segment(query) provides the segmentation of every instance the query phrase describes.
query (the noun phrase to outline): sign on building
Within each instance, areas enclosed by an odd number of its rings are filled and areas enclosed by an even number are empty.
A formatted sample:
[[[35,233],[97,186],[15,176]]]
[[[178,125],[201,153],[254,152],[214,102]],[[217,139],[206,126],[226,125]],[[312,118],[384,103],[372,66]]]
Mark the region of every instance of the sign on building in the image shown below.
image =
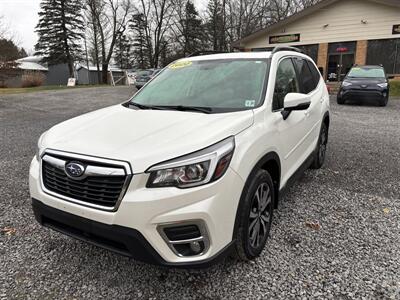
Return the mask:
[[[393,29],[392,33],[395,34],[400,34],[400,24],[396,25],[393,25]]]
[[[269,38],[269,44],[273,44],[286,43],[300,42],[300,34],[291,34],[287,35],[271,36]]]

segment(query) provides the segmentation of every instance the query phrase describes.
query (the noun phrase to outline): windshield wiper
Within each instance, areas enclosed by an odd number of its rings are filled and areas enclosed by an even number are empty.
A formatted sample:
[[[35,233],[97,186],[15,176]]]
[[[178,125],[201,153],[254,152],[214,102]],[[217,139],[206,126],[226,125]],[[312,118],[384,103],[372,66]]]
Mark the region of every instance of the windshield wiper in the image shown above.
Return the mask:
[[[209,114],[212,112],[212,109],[208,107],[202,107],[188,106],[178,105],[174,106],[160,105],[146,105],[133,102],[129,102],[129,105],[131,105],[136,107],[140,109],[157,110],[170,110],[187,111],[191,111],[204,113]]]
[[[169,109],[181,111],[188,111],[199,112],[209,114],[212,112],[212,108],[208,107],[204,107],[188,106],[179,105],[175,106],[160,106],[165,109]]]
[[[147,105],[135,103],[136,102],[129,102],[129,106],[130,105],[134,106],[140,109],[147,110],[145,109],[154,110],[165,110],[165,108],[160,106]]]

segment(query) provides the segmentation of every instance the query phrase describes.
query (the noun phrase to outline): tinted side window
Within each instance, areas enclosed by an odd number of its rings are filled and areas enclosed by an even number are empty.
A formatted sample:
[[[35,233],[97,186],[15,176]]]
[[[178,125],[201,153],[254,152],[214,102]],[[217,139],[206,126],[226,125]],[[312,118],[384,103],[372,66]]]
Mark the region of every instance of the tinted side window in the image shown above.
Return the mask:
[[[315,80],[305,59],[297,58],[295,58],[294,61],[298,70],[300,78],[300,88],[302,92],[303,93],[307,94],[314,90],[316,86]]]
[[[313,76],[316,86],[318,85],[321,78],[321,74],[320,72],[315,66],[312,62],[307,60],[307,62]]]
[[[274,92],[273,103],[273,110],[282,109],[285,96],[289,93],[299,93],[299,85],[298,83],[295,69],[291,59],[289,58],[281,61],[278,67]]]

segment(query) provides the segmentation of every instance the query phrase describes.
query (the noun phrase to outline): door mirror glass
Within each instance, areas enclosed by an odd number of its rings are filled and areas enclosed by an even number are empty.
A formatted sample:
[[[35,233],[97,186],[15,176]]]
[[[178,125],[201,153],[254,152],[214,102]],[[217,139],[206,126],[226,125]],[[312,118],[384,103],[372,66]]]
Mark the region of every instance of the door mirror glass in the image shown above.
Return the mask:
[[[293,111],[304,110],[308,109],[311,103],[311,99],[309,95],[298,93],[290,93],[285,96],[284,101],[284,110],[287,111]]]

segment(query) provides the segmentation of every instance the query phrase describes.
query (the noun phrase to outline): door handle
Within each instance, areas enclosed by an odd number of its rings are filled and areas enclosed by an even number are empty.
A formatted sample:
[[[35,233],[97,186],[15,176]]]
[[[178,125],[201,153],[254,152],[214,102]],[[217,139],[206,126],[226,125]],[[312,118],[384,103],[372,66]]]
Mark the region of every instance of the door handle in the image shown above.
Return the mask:
[[[306,117],[309,117],[310,113],[309,110],[306,110],[304,113]]]

